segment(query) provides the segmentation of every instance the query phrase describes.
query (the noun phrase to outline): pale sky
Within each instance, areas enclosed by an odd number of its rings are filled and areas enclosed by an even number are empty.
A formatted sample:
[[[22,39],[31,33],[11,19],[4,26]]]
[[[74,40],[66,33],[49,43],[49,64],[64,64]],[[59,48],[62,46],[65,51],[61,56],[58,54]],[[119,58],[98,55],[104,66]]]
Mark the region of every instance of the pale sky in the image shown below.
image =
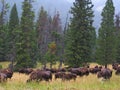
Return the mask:
[[[71,2],[69,3],[76,1],[74,0],[67,0],[69,2]]]
[[[99,11],[97,12],[101,12],[103,8],[105,5],[106,0],[92,0],[92,2],[94,5],[94,10]],[[120,0],[113,0],[114,5],[116,9],[116,13],[120,12],[119,8],[120,6]],[[70,3],[72,3],[76,0],[66,0]]]
[[[100,26],[101,18],[101,14],[102,10],[105,5],[105,2],[108,0],[92,0],[93,6],[94,4],[93,11],[94,9],[95,18],[94,16],[95,20],[94,18],[95,22],[94,23],[96,28],[98,28]],[[120,13],[120,0],[113,0],[114,5],[115,9],[115,14],[116,14]],[[70,3],[72,3],[76,0],[66,0]]]
[[[48,13],[53,14],[54,14],[56,9],[57,10],[60,12],[60,16],[61,16],[63,22],[65,22],[68,11],[69,13],[70,8],[72,5],[72,3],[76,0],[34,0],[37,2],[34,2],[34,9],[37,13],[39,11],[40,7],[40,6],[44,6],[45,8],[48,12]],[[94,16],[95,23],[94,21],[94,25],[97,29],[100,25],[101,19],[101,12],[104,6],[105,6],[105,2],[108,0],[92,0],[92,2],[94,6],[93,8],[95,17]],[[9,2],[11,6],[15,3],[17,4],[17,7],[20,14],[22,11],[21,7],[22,5],[21,1],[22,2],[25,0],[5,0]],[[115,8],[115,14],[116,14],[120,13],[120,0],[113,0],[113,1]]]

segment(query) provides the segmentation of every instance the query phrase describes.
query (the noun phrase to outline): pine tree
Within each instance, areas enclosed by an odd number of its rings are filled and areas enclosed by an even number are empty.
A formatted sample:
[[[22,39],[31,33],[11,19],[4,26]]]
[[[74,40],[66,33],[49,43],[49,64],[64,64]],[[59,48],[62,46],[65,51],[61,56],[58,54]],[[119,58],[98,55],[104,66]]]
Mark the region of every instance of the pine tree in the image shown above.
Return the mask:
[[[0,11],[0,60],[2,61],[6,60],[8,49],[6,46],[7,46],[7,40],[6,42],[8,30],[8,26],[5,16],[6,18],[6,15],[8,11],[9,7],[8,2],[7,4],[5,0],[1,0],[0,2],[1,6]]]
[[[118,15],[120,14],[116,15],[115,25],[116,31],[115,33],[116,37],[116,57],[115,58],[116,62],[120,63],[120,15]]]
[[[117,40],[116,43],[117,41],[116,46],[116,53],[115,62],[120,63],[120,33],[117,37]]]
[[[34,67],[36,63],[35,56],[36,55],[35,52],[35,46],[36,48],[35,41],[35,37],[34,22],[34,12],[32,10],[32,4],[31,0],[24,0],[23,4],[22,8],[23,6],[23,10],[21,19],[20,26],[21,30],[19,34],[19,43],[17,45],[17,58],[16,69],[23,67],[25,68],[30,67]]]
[[[114,31],[115,33],[114,18],[114,12],[115,10],[113,5],[113,1],[111,0],[107,0],[104,8],[103,9],[102,13],[101,16],[102,14],[102,19],[101,26],[99,30],[98,44],[97,51],[97,55],[98,63],[105,65],[106,68],[108,66],[106,65],[113,62],[114,59],[115,61],[115,35]]]
[[[17,31],[18,31],[19,21],[18,12],[17,11],[16,4],[13,5],[15,6],[13,6],[10,14],[9,25],[8,37],[9,49],[8,55],[9,53],[8,58],[10,61],[11,59],[11,64],[13,67],[14,60],[15,62],[16,54],[16,46],[18,34]]]
[[[92,50],[91,55],[90,59],[91,58],[90,62],[96,62],[96,58],[95,60],[96,56],[96,52],[97,42],[96,38],[97,39],[95,28],[93,28],[93,30],[91,32],[91,48]]]
[[[92,25],[93,21],[93,17],[94,17],[92,9],[93,6],[91,0],[77,0],[73,3],[73,7],[71,9],[71,14],[74,16],[71,18],[71,22],[70,25],[69,30],[67,30],[66,47],[66,64],[67,64],[74,67],[78,67],[82,65],[84,63],[86,63],[90,61],[91,59],[92,46],[92,42],[91,41],[93,36],[92,35],[93,30],[95,30]]]

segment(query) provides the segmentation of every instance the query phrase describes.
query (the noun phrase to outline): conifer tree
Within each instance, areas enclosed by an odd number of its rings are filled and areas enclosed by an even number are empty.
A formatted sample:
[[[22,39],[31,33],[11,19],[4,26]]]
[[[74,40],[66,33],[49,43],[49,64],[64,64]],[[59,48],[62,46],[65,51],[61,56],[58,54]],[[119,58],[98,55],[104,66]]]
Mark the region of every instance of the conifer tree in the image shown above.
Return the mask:
[[[93,26],[92,27],[93,21],[93,17],[94,17],[92,9],[93,8],[93,4],[92,4],[91,0],[75,0],[74,4],[73,2],[73,7],[71,9],[71,14],[74,16],[71,18],[70,27],[69,25],[69,30],[67,30],[66,47],[66,64],[67,64],[74,67],[78,67],[82,65],[84,63],[86,63],[90,61],[91,60],[92,44],[91,39],[92,41],[93,36],[92,32],[96,32],[92,30],[95,30]]]
[[[13,67],[14,60],[15,62],[16,54],[16,46],[18,34],[17,31],[18,33],[19,19],[16,5],[15,3],[14,6],[13,6],[10,14],[9,23],[8,37],[9,48],[8,57],[9,60],[11,60],[11,64]]]
[[[20,30],[21,30],[19,34],[19,43],[17,45],[17,58],[16,69],[23,67],[25,68],[30,67],[34,67],[36,63],[35,56],[36,55],[35,52],[35,46],[36,48],[35,41],[35,37],[34,22],[34,13],[32,9],[32,4],[31,0],[24,0],[23,4],[22,8],[23,6],[23,10],[20,24]]]
[[[8,3],[4,0],[1,0],[0,3],[1,7],[0,5],[0,60],[2,61],[7,60],[6,56],[7,58],[8,47],[6,47],[7,45],[7,40],[6,42],[8,30],[8,26],[5,16],[6,18],[6,15],[8,11],[9,7]]]
[[[116,16],[115,23],[116,33],[115,31],[116,39],[116,57],[115,58],[116,62],[120,63],[120,15],[118,13]]]
[[[101,26],[99,30],[98,44],[97,51],[97,55],[98,63],[105,65],[106,68],[108,66],[106,65],[113,62],[114,59],[115,61],[115,33],[114,18],[114,13],[115,9],[113,3],[113,1],[111,0],[107,0],[104,8],[103,9],[102,13],[101,16],[102,14],[102,19]]]

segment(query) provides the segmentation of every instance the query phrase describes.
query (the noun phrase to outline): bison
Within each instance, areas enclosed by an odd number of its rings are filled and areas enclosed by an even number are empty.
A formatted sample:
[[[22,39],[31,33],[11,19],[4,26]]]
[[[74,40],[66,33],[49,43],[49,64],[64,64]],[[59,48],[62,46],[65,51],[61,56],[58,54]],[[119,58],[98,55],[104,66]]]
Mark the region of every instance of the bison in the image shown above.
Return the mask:
[[[81,70],[81,68],[70,68],[68,71],[77,75],[81,76],[82,75]]]
[[[2,73],[4,73],[7,77],[8,78],[12,79],[11,78],[13,74],[13,71],[9,69],[3,69],[1,70],[0,71]]]
[[[95,74],[100,71],[101,71],[102,67],[103,66],[99,66],[98,68],[97,64],[94,68],[90,68],[89,71],[90,73]]]
[[[61,72],[65,72],[68,71],[64,68],[60,68],[59,71]]]
[[[58,78],[62,78],[64,74],[65,76],[65,73],[63,72],[58,72],[56,73],[55,74],[55,80]]]
[[[112,70],[109,69],[109,68],[106,68],[102,69],[102,70],[98,72],[97,77],[99,78],[103,77],[105,79],[110,79],[112,76]]]
[[[79,76],[89,75],[89,71],[88,68],[82,67],[80,68],[72,68],[68,70],[70,72],[75,74]]]
[[[0,73],[0,82],[5,82],[7,79],[7,75],[3,73]]]
[[[66,73],[68,74],[64,74],[62,77],[62,79],[63,81],[68,80],[73,80],[71,79],[76,80],[77,76],[76,74],[70,73]]]
[[[21,73],[29,75],[33,70],[32,68],[22,68],[17,71],[20,73]]]
[[[117,67],[116,70],[115,74],[118,75],[120,75],[120,67]]]
[[[40,81],[44,80],[47,81],[52,80],[52,73],[49,71],[39,70],[35,70],[37,71],[33,71],[30,75],[29,80],[28,78],[27,82],[33,81],[31,80]]]
[[[112,66],[113,69],[116,70],[117,70],[118,66],[119,68],[119,63],[113,63]]]

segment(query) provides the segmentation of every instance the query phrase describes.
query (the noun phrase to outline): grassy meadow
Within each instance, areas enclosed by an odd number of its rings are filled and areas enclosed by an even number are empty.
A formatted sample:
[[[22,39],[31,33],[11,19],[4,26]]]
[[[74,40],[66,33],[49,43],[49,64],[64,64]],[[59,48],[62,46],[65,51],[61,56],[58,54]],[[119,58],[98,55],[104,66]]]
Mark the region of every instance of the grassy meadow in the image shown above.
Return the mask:
[[[113,75],[111,79],[107,81],[102,81],[95,76],[97,75],[94,75],[90,74],[89,76],[79,77],[78,76],[75,82],[74,80],[68,81],[61,81],[61,79],[54,80],[54,76],[53,75],[53,80],[49,82],[41,81],[43,82],[38,82],[38,83],[36,82],[26,83],[26,81],[29,77],[29,76],[24,74],[14,73],[12,79],[8,79],[8,81],[3,83],[0,83],[0,90],[120,90],[120,76],[116,76],[114,73],[116,72],[113,72]],[[97,64],[91,64],[91,67],[95,65]]]

